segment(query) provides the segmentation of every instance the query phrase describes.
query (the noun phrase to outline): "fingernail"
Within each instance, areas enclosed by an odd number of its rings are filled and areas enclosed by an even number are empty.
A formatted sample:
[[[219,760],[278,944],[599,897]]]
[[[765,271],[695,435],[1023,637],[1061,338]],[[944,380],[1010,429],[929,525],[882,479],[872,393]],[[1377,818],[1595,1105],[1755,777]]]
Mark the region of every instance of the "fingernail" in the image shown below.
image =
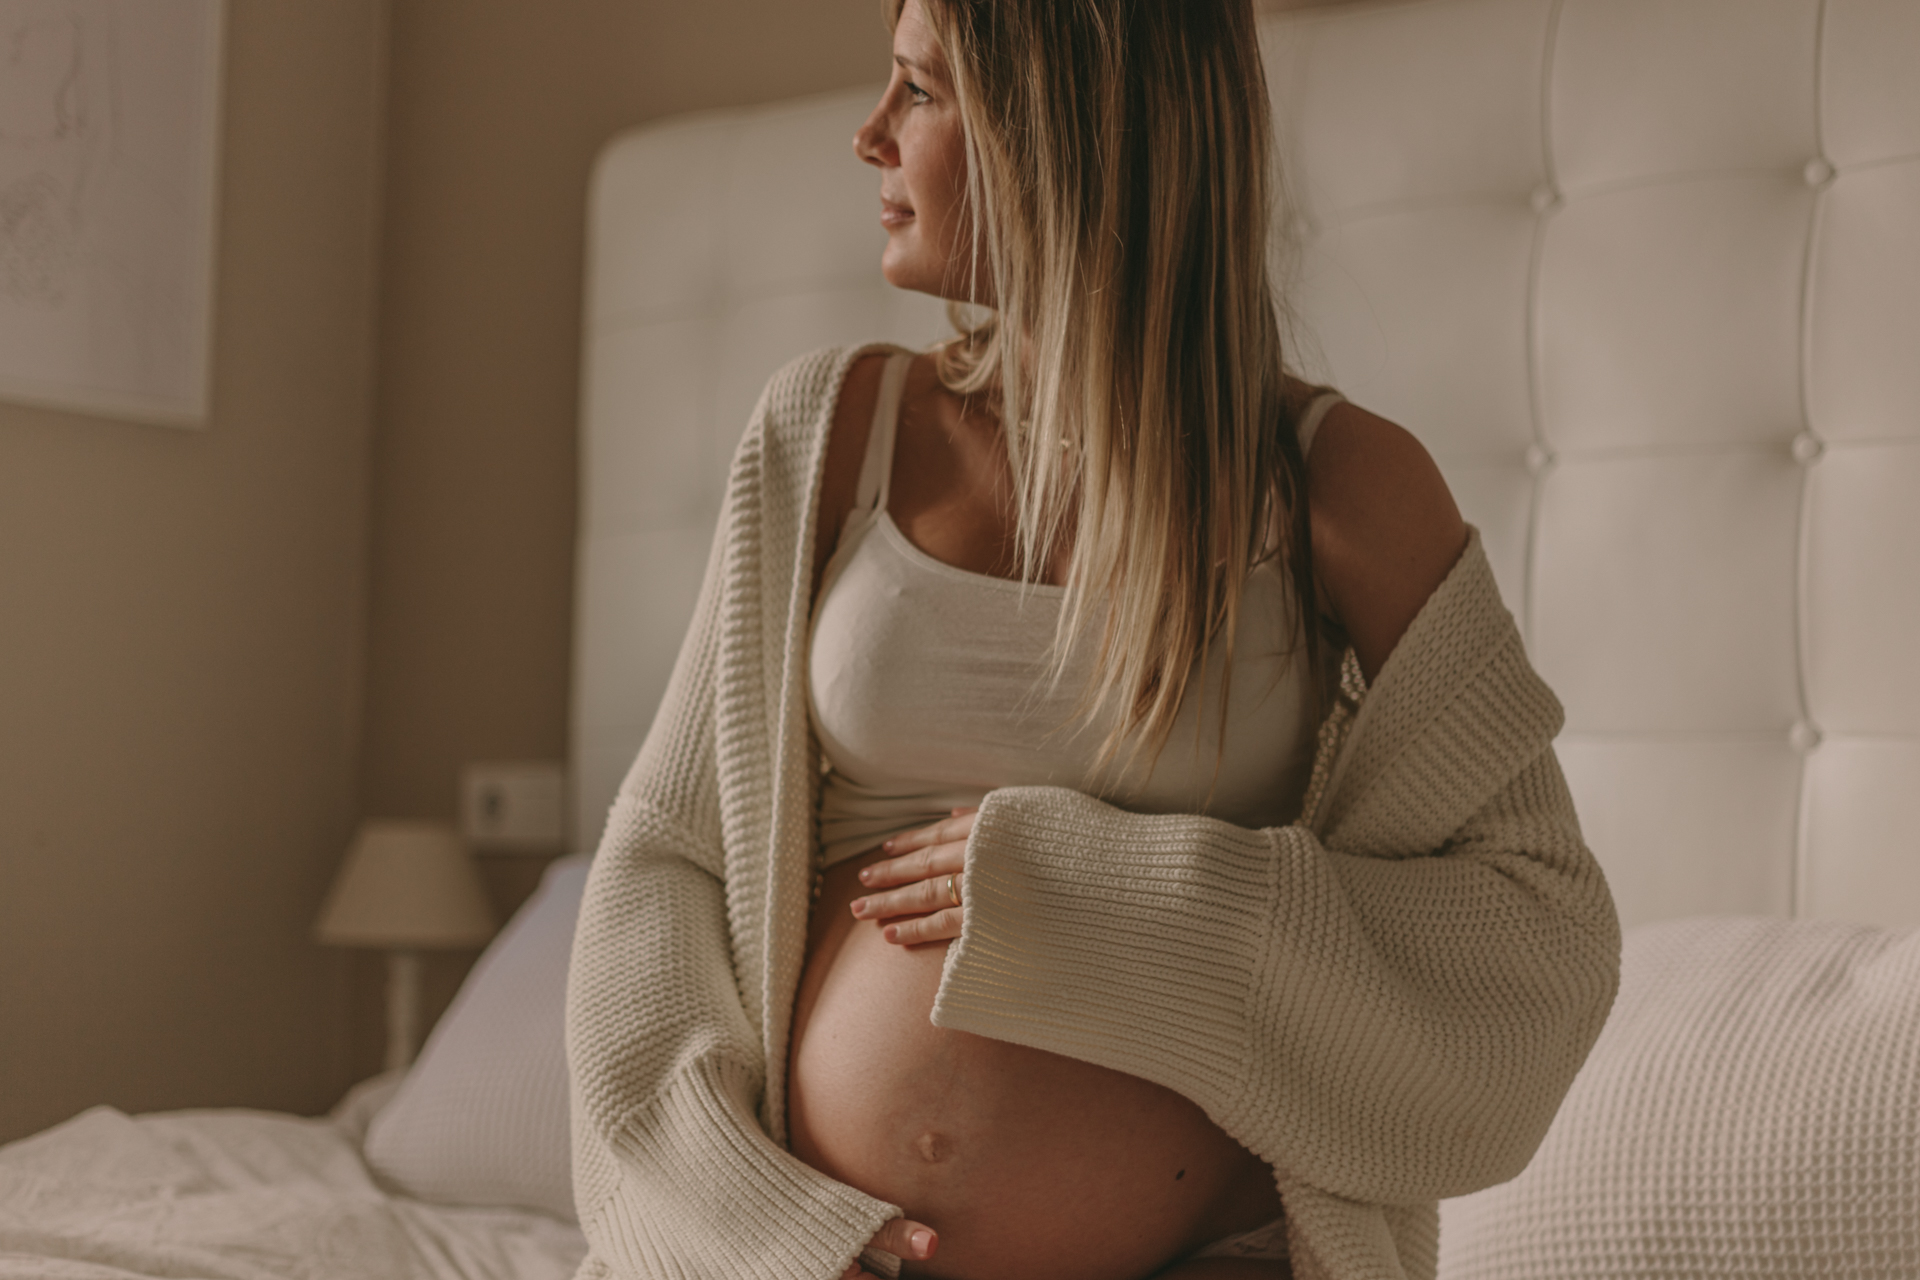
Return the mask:
[[[865,898],[855,900],[851,905],[852,914],[856,917],[862,917],[865,913],[868,903]]]
[[[889,838],[882,843],[881,848],[884,851],[891,851],[895,845],[895,839]]]
[[[871,883],[873,872],[872,868],[864,868],[858,874],[858,879],[863,883]]]
[[[898,941],[898,932],[896,926],[888,926],[883,929],[883,936],[886,941],[890,943],[894,943]]]
[[[923,1259],[929,1257],[932,1251],[933,1239],[933,1233],[929,1230],[922,1230],[911,1233],[910,1243],[915,1255]]]

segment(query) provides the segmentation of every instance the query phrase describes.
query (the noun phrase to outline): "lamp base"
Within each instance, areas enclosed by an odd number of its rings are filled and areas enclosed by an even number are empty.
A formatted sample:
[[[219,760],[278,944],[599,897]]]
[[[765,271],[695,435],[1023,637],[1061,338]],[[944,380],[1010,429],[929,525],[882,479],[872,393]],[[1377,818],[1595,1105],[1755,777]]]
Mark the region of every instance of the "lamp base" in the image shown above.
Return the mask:
[[[421,959],[419,951],[393,950],[387,953],[388,977],[386,998],[387,1032],[385,1067],[388,1071],[406,1068],[413,1060],[417,1046],[421,981]]]

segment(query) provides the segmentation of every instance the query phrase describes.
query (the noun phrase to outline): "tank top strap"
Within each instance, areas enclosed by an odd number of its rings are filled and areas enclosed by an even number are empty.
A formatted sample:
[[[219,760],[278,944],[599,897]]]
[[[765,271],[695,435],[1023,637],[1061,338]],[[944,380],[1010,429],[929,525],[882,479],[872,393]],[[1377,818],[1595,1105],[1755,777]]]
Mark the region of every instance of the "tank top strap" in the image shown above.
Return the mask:
[[[912,352],[900,351],[889,357],[884,369],[873,421],[869,431],[867,448],[856,490],[855,510],[883,510],[887,503],[897,424],[907,373],[914,357]]]
[[[1321,393],[1312,400],[1303,414],[1296,428],[1298,440],[1303,460],[1310,453],[1314,440],[1328,412],[1338,404],[1344,402],[1344,397],[1339,392],[1329,390]]]

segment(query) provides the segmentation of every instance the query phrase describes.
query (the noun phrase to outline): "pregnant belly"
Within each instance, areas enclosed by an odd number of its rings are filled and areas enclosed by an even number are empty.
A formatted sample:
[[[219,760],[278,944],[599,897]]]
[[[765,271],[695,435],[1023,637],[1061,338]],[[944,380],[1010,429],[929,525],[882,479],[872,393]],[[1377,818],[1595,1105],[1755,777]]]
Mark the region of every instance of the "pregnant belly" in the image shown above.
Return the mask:
[[[1281,1211],[1270,1170],[1180,1095],[1138,1078],[1050,1053],[932,1026],[929,1019],[947,943],[904,948],[885,943],[875,922],[852,920],[848,905],[861,891],[856,872],[878,853],[840,864],[828,872],[809,938],[790,1056],[789,1128],[794,1154],[832,1177],[894,1204],[940,1233],[935,1260],[907,1266],[908,1273],[968,1280],[1138,1280],[1204,1243],[1272,1221]]]

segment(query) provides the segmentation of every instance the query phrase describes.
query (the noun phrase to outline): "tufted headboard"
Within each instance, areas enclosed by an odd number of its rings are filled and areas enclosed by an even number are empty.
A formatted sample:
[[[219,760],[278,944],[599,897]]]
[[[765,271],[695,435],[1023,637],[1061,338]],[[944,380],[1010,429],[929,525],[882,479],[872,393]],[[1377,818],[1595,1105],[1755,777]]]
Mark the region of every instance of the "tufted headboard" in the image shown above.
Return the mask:
[[[1627,923],[1704,913],[1819,916],[1920,925],[1920,73],[1920,5],[1910,0],[1419,0],[1308,11],[1262,24],[1292,212],[1279,237],[1299,364],[1421,436],[1479,528],[1535,660],[1567,706],[1558,752]],[[602,156],[592,203],[573,737],[578,838],[592,841],[666,680],[698,586],[728,458],[766,377],[788,358],[824,344],[886,338],[918,345],[946,332],[939,304],[890,290],[879,277],[875,178],[847,146],[875,89],[683,120],[628,133]]]

